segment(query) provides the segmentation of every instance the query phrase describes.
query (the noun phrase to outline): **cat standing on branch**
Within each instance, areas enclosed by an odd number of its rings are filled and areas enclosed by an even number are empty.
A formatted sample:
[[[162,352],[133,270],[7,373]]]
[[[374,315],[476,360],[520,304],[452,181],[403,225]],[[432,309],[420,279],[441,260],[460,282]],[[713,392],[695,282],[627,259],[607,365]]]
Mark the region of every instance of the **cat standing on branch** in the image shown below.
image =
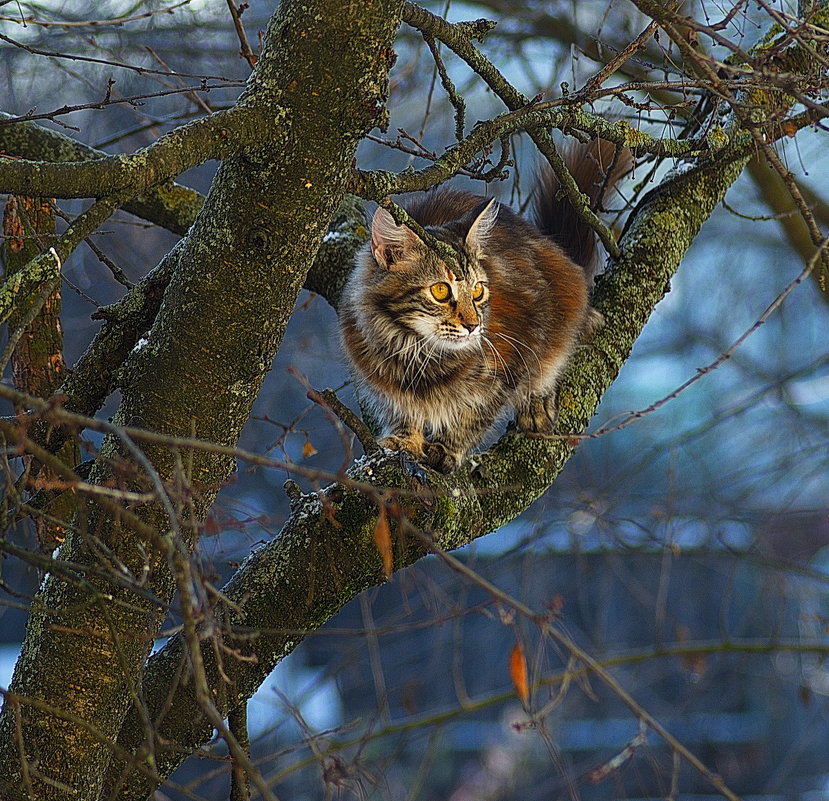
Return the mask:
[[[535,436],[551,436],[556,418],[555,392],[558,378],[578,343],[602,319],[589,305],[596,251],[594,233],[566,198],[558,198],[559,184],[551,172],[544,173],[536,189],[532,223],[491,199],[443,187],[430,191],[405,205],[407,213],[432,237],[454,248],[455,259],[445,259],[406,225],[398,225],[389,212],[380,207],[373,217],[371,241],[361,253],[345,287],[340,308],[340,330],[360,398],[381,423],[380,446],[410,453],[415,459],[443,472],[453,471],[508,406],[514,408],[517,429]],[[623,172],[629,157],[617,159],[614,145],[601,139],[571,151],[567,163],[581,191],[596,205]]]

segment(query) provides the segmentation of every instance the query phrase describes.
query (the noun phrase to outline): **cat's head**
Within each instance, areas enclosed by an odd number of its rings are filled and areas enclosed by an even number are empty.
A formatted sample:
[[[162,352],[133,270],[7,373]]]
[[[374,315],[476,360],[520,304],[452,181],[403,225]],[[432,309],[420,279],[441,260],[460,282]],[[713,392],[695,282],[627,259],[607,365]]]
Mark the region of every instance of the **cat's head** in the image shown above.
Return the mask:
[[[493,199],[445,226],[426,228],[429,234],[453,247],[456,257],[453,261],[445,260],[405,225],[398,225],[386,209],[379,208],[372,219],[372,235],[369,249],[364,255],[372,277],[372,286],[368,289],[374,302],[391,323],[407,328],[440,350],[458,351],[478,346],[486,324],[489,296],[489,281],[482,262],[488,238],[497,219],[499,204]]]

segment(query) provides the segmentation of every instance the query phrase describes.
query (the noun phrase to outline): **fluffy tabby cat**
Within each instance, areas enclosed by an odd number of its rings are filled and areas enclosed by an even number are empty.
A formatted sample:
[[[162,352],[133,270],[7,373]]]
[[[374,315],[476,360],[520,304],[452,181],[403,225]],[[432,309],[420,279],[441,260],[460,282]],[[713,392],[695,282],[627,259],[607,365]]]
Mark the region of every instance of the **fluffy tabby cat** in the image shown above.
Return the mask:
[[[449,266],[407,226],[398,225],[382,207],[373,216],[370,244],[361,253],[345,287],[340,306],[340,328],[359,396],[381,423],[380,446],[408,452],[417,460],[443,472],[454,470],[506,407],[514,408],[516,428],[532,435],[551,435],[554,426],[556,382],[579,341],[602,319],[587,303],[595,257],[595,236],[566,199],[556,199],[558,184],[549,171],[539,180],[531,223],[495,201],[466,192],[438,187],[405,204],[406,210],[431,236],[455,246],[457,262]],[[571,152],[568,161],[580,189],[594,200],[607,186],[604,168],[611,162],[615,146],[601,140]]]

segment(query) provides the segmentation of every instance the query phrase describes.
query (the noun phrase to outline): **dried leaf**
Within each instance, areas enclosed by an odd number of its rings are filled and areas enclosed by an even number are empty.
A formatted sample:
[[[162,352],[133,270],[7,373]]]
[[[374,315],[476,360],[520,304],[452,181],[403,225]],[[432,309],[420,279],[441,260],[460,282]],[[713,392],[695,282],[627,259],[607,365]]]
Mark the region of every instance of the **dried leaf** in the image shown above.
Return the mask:
[[[302,452],[302,456],[306,459],[318,453],[317,449],[313,446],[310,440],[306,440],[303,446]]]
[[[509,659],[509,674],[518,696],[525,708],[529,703],[529,685],[527,665],[522,646],[519,641],[511,651]]]
[[[386,579],[390,579],[393,571],[393,559],[391,535],[388,520],[387,513],[385,507],[381,505],[379,517],[374,529],[374,541],[383,562],[383,569]]]

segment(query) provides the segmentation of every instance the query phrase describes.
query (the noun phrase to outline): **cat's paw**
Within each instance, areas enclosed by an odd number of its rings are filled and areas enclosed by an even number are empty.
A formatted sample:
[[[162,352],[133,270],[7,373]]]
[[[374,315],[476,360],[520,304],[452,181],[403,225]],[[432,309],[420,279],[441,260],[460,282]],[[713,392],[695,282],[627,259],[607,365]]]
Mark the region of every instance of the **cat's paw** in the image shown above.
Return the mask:
[[[430,467],[440,472],[445,474],[453,472],[458,468],[462,461],[464,456],[463,452],[449,450],[443,443],[437,442],[425,442],[423,450],[423,462]]]
[[[416,461],[443,473],[453,472],[460,464],[465,454],[461,452],[452,451],[441,442],[427,442],[419,431],[410,433],[389,435],[380,439],[378,443],[381,447],[395,451],[402,451],[408,454]]]
[[[533,395],[527,397],[516,410],[516,427],[522,432],[531,436],[548,437],[553,435],[557,413],[554,395]]]
[[[425,440],[420,432],[413,432],[405,434],[397,434],[386,436],[378,440],[378,445],[383,448],[396,451],[404,451],[412,456],[419,461],[423,460]]]

